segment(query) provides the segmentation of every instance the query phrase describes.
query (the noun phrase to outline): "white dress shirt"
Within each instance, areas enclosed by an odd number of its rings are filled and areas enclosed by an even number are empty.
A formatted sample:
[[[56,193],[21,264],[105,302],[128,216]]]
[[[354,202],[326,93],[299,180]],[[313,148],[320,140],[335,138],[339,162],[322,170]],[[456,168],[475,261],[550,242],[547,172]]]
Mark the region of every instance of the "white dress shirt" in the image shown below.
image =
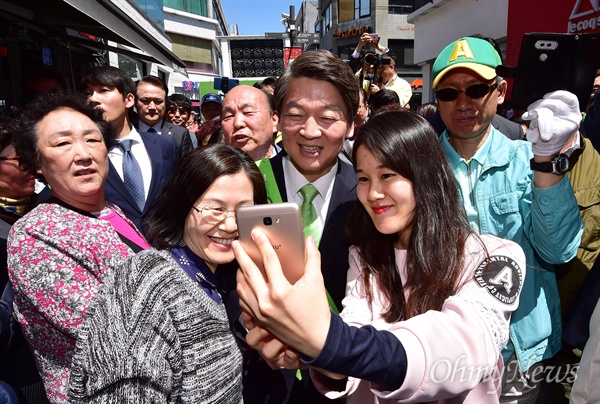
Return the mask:
[[[322,232],[327,215],[329,206],[331,199],[333,187],[337,170],[338,161],[329,172],[312,183],[319,192],[312,202],[316,210],[318,216],[319,226]],[[284,175],[286,187],[287,198],[288,202],[294,202],[301,206],[303,202],[303,198],[299,190],[309,182],[296,168],[290,160],[289,156],[285,156],[282,161]]]
[[[131,150],[132,153],[139,165],[143,176],[145,198],[147,199],[151,181],[152,179],[152,167],[150,158],[140,135],[133,125],[130,132],[125,139],[129,139],[133,140]],[[108,157],[122,180],[124,180],[123,169],[123,153],[121,148],[117,144],[108,151]]]

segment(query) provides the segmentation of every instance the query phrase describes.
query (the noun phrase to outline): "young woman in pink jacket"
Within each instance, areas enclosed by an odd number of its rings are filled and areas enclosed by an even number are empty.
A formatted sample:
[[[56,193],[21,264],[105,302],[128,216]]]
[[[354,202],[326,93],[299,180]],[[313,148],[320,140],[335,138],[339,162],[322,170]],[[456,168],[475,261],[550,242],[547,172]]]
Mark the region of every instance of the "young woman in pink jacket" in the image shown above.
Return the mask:
[[[491,236],[478,236],[471,231],[460,201],[453,173],[434,131],[424,119],[409,112],[394,111],[375,115],[363,128],[355,143],[353,159],[358,177],[358,203],[348,222],[347,236],[352,245],[343,312],[338,317],[329,310],[324,290],[318,251],[311,239],[307,239],[307,258],[304,277],[291,286],[281,274],[281,267],[264,233],[254,232],[254,241],[261,249],[266,266],[267,281],[237,243],[234,248],[241,269],[238,274],[238,289],[249,333],[246,340],[274,367],[294,368],[311,366],[313,381],[318,389],[329,398],[348,396],[348,403],[429,402],[498,402],[503,363],[500,353],[508,340],[510,315],[517,307],[525,274],[524,253],[517,244]]]

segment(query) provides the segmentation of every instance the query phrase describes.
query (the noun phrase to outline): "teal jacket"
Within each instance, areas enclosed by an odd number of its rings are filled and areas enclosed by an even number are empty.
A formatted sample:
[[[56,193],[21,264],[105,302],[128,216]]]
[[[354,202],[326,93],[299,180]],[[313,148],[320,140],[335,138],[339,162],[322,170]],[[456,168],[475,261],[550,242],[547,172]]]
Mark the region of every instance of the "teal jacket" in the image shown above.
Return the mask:
[[[482,234],[490,234],[514,241],[522,247],[526,255],[527,271],[518,309],[512,314],[510,329],[510,342],[502,352],[505,362],[515,353],[523,371],[527,370],[531,365],[555,355],[561,347],[561,310],[558,290],[553,265],[567,262],[575,256],[583,232],[581,216],[570,182],[566,176],[557,185],[540,190],[533,185],[533,173],[530,169],[530,160],[533,156],[532,146],[530,142],[509,139],[492,127],[487,141],[491,144],[480,174],[473,188],[472,195],[460,195],[463,199],[471,197],[474,201],[479,218],[479,229]],[[456,166],[460,160],[459,156],[447,141],[448,131],[442,134],[442,143],[452,166]]]

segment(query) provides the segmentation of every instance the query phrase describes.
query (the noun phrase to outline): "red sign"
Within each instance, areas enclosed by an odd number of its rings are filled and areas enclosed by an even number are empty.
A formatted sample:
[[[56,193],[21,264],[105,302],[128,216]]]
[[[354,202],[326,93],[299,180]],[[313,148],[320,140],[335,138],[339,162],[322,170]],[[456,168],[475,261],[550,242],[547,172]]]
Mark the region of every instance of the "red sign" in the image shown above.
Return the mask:
[[[567,32],[571,33],[600,32],[600,6],[598,2],[577,0],[569,18]]]
[[[4,57],[8,56],[8,48],[5,46],[0,46],[0,57]]]
[[[285,48],[284,49],[284,68],[297,57],[302,53],[302,48],[295,48],[297,47],[291,48],[287,47]]]
[[[535,1],[509,0],[508,9],[507,40],[505,64],[513,67],[518,63],[521,41],[524,34],[530,32],[582,33],[587,32],[600,32],[600,5],[598,1],[586,0],[555,0]]]
[[[91,40],[94,41],[98,41],[98,38],[96,36],[80,31],[79,34],[86,38]]]

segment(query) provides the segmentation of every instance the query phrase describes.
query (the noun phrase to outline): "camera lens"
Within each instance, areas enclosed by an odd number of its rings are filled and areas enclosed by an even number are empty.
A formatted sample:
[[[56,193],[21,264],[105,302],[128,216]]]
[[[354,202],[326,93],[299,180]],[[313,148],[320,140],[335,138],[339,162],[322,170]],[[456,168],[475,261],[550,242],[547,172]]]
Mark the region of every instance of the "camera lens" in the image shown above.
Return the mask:
[[[378,57],[375,55],[371,54],[367,54],[364,59],[367,64],[372,65],[377,64],[378,60]]]
[[[264,217],[263,219],[263,223],[265,226],[269,226],[272,225],[272,221],[271,217]]]

